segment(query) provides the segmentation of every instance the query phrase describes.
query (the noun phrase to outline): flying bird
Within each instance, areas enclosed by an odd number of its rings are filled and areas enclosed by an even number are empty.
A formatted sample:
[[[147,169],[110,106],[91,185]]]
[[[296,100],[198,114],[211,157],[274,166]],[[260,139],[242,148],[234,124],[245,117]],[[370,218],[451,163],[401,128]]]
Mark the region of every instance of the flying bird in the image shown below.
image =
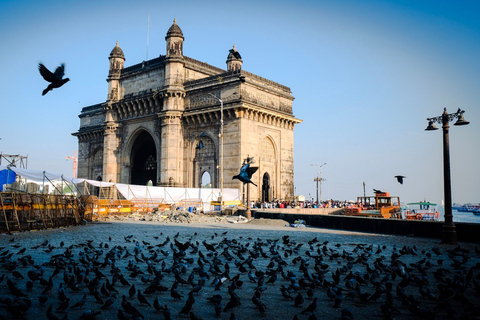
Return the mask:
[[[62,86],[71,79],[67,78],[63,78],[64,74],[65,66],[66,65],[62,63],[61,65],[57,67],[54,73],[50,72],[42,63],[39,63],[39,71],[42,76],[46,81],[50,83],[46,89],[42,91],[42,96],[44,95],[55,88],[58,88]]]
[[[252,183],[251,178],[254,173],[258,170],[258,167],[250,167],[250,164],[246,164],[242,165],[239,175],[236,175],[232,177],[232,181],[233,179],[237,179],[244,183],[250,183],[256,186],[257,186],[253,181]]]
[[[403,179],[407,177],[399,175],[398,175],[396,176],[394,176],[400,184],[403,184]]]

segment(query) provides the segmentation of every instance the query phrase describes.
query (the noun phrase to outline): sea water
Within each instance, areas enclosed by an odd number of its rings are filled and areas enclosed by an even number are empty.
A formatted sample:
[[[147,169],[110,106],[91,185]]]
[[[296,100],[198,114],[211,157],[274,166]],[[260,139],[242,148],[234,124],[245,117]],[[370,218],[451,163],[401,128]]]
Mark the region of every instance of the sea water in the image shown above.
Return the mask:
[[[453,222],[461,222],[476,223],[480,223],[480,216],[475,215],[471,212],[460,212],[456,210],[452,210]],[[444,207],[442,206],[438,206],[437,208],[439,212],[439,221],[444,221]]]

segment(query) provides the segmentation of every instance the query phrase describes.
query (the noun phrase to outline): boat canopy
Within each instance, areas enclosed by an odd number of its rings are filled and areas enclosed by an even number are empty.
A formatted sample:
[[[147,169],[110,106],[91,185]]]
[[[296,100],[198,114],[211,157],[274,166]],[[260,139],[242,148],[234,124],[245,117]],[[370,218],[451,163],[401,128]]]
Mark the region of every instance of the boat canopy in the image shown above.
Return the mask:
[[[427,202],[418,202],[416,203],[407,203],[407,205],[430,205],[435,206],[438,204]]]

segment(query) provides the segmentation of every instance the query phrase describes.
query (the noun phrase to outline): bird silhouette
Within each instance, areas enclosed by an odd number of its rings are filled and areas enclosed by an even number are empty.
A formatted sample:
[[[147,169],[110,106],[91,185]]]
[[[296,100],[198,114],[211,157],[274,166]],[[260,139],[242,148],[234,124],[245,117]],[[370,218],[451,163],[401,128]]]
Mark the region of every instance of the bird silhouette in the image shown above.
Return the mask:
[[[83,306],[84,306],[86,302],[87,296],[85,293],[82,298],[80,300],[70,307],[70,309],[79,308],[83,308]]]
[[[395,176],[394,176],[400,184],[403,184],[403,179],[407,177],[401,175],[397,175]]]
[[[81,315],[78,319],[81,320],[89,320],[96,319],[96,316],[102,313],[100,312],[102,311],[95,311],[91,309],[86,309],[88,310],[84,310]]]
[[[107,300],[106,299],[104,303],[101,308],[102,309],[106,309],[110,307],[115,301],[115,296],[110,296]]]
[[[242,166],[239,174],[232,177],[232,181],[233,179],[237,179],[244,183],[250,183],[256,186],[257,186],[253,181],[252,183],[251,178],[254,173],[258,170],[258,167],[250,167],[250,164],[248,163],[243,165]]]
[[[27,295],[20,290],[10,279],[7,279],[7,285],[10,291],[14,296],[19,297],[27,297]]]
[[[61,302],[59,306],[55,309],[58,311],[62,311],[67,309],[69,305],[70,298],[67,298],[65,301]]]
[[[242,59],[240,54],[237,50],[235,46],[234,45],[233,49],[230,49],[229,52],[233,54],[231,55],[233,55],[235,59]]]
[[[140,290],[137,290],[137,299],[139,300],[140,304],[144,304],[150,306],[152,305],[149,302],[141,292]]]
[[[299,307],[303,306],[304,300],[304,299],[301,293],[300,293],[295,297],[294,301],[294,305],[295,307]]]
[[[318,298],[316,297],[315,297],[310,305],[302,311],[302,315],[304,313],[312,313],[316,310],[317,306],[317,302]]]
[[[55,88],[58,88],[62,86],[67,82],[71,80],[68,78],[63,78],[64,74],[65,66],[66,65],[62,63],[61,65],[57,67],[54,73],[53,73],[46,68],[42,63],[39,63],[39,71],[42,76],[46,81],[50,83],[46,89],[42,91],[42,96],[44,95]]]

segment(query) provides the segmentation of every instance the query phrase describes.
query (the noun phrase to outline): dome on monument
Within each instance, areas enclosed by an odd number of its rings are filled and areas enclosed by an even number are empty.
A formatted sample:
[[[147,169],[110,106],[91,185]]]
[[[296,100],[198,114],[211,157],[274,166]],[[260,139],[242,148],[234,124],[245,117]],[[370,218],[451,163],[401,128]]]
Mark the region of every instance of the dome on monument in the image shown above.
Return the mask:
[[[183,38],[183,33],[179,26],[178,26],[176,22],[176,17],[172,25],[167,32],[167,37],[174,37],[174,36]]]
[[[125,57],[123,51],[119,46],[118,40],[116,44],[116,45],[112,50],[110,54],[109,59],[114,58],[121,58],[125,60]]]

